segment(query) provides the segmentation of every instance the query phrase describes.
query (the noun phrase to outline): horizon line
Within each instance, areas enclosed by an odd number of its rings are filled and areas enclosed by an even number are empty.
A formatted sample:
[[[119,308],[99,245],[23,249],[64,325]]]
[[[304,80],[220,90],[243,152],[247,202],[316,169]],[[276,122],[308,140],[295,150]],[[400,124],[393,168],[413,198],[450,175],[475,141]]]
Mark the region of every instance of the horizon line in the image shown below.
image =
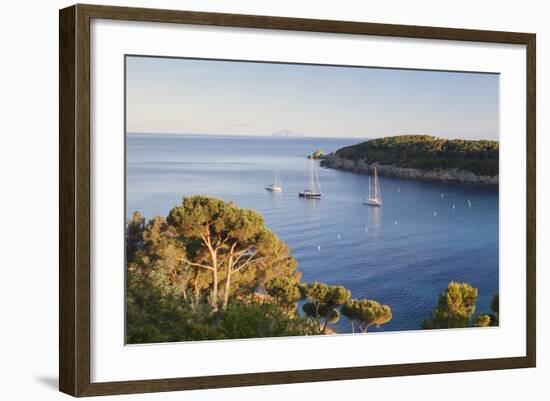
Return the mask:
[[[235,137],[260,137],[283,138],[291,139],[310,138],[330,138],[334,139],[341,138],[351,138],[355,139],[366,138],[361,136],[315,136],[302,134],[292,135],[276,135],[277,131],[271,134],[253,134],[233,133],[229,134],[221,133],[207,133],[185,132],[167,132],[145,131],[128,131],[127,129],[126,134],[129,135],[178,135],[182,136],[186,135],[191,136],[212,136]]]
[[[126,130],[124,135],[152,135],[197,136],[237,137],[255,137],[270,138],[293,139],[300,139],[304,138],[317,139],[376,139],[401,136],[430,136],[436,138],[451,140],[478,141],[490,141],[499,142],[499,138],[495,139],[477,138],[479,139],[466,139],[459,137],[448,138],[446,137],[430,134],[420,133],[404,133],[380,136],[314,136],[302,134],[294,135],[275,135],[277,132],[270,134],[238,134],[208,133],[180,132],[167,132],[145,131],[130,131]]]

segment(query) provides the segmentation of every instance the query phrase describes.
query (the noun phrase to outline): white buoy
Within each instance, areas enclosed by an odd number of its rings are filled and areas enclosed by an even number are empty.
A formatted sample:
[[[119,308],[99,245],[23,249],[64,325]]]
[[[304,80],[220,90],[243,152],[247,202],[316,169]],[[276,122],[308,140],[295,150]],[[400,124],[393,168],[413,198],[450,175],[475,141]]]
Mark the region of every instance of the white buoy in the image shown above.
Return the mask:
[[[441,197],[442,198],[444,198],[444,194],[442,192]]]
[[[400,192],[400,188],[397,188],[397,192]]]
[[[317,248],[318,250],[319,252],[321,248],[321,247],[319,244]]]
[[[396,221],[395,219],[394,224],[397,225],[398,223],[397,219]]]
[[[341,239],[341,235],[339,233],[337,238],[340,239]]]
[[[433,214],[436,218],[437,216],[437,212],[435,211],[434,210]]]
[[[366,227],[365,230],[365,232],[368,232],[368,227]]]
[[[454,203],[452,206],[453,209],[456,209],[454,208],[456,207]]]

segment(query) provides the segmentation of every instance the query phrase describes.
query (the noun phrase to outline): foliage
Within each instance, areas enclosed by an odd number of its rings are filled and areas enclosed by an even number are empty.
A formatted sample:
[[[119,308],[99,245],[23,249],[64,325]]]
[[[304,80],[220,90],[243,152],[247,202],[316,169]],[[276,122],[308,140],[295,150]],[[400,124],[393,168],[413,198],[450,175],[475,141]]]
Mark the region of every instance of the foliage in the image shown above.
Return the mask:
[[[274,299],[277,306],[288,312],[295,310],[296,304],[302,297],[301,287],[300,286],[296,279],[287,277],[275,277],[265,283],[265,289],[268,295],[270,295]]]
[[[490,322],[490,326],[499,326],[499,294],[495,293],[492,298],[491,305],[490,305],[492,312],[489,316],[491,320]]]
[[[431,318],[423,322],[423,329],[461,328],[470,326],[470,320],[475,311],[478,292],[477,288],[474,288],[466,283],[459,283],[453,281],[449,283],[445,293],[439,295],[438,305],[432,313]]]
[[[193,277],[193,273],[189,267],[182,262],[185,252],[181,245],[175,241],[173,229],[169,226],[164,218],[157,217],[144,224],[141,230],[141,238],[140,245],[133,253],[128,255],[132,257],[128,261],[128,269],[142,278],[146,278],[158,289],[164,294],[188,299],[189,287]]]
[[[126,251],[128,279],[127,292],[127,340],[133,343],[176,341],[225,337],[222,327],[224,313],[217,313],[219,307],[224,311],[233,302],[232,314],[227,315],[232,319],[244,319],[259,308],[246,308],[254,294],[262,292],[266,282],[280,285],[294,283],[294,289],[289,289],[281,299],[281,306],[273,305],[277,312],[270,310],[268,306],[261,306],[273,322],[269,325],[265,323],[262,330],[273,329],[273,334],[308,331],[301,326],[302,321],[292,313],[296,308],[296,302],[301,296],[299,285],[300,274],[296,272],[296,261],[291,256],[287,245],[265,227],[263,219],[256,211],[238,208],[232,203],[205,196],[183,198],[182,204],[172,209],[167,218],[157,217],[147,221],[136,211],[128,221],[126,233]],[[223,287],[222,297],[218,297],[218,287]],[[261,335],[260,327],[250,327]],[[285,319],[279,319],[279,314],[285,314]],[[284,323],[288,326],[285,331],[281,327]],[[297,320],[290,323],[291,318]]]
[[[402,135],[375,139],[342,148],[335,152],[336,157],[353,161],[362,160],[369,164],[378,163],[382,165],[394,165],[400,167],[427,170],[455,168],[481,175],[493,176],[498,175],[499,167],[499,145],[498,141],[478,140],[451,140],[425,135]]]
[[[497,293],[496,292],[493,296],[491,304],[491,308],[494,313],[497,314],[499,313],[499,294]]]
[[[211,284],[209,298],[212,311],[217,311],[219,306],[219,284],[223,279],[224,287],[222,309],[226,309],[230,297],[240,285],[252,291],[268,278],[286,275],[295,275],[296,262],[289,254],[288,247],[272,232],[265,227],[263,217],[255,211],[236,207],[233,203],[205,196],[184,197],[182,204],[172,209],[167,219],[168,224],[174,229],[176,238],[187,251],[182,260],[188,267],[209,272]]]
[[[341,286],[330,286],[323,283],[314,282],[306,285],[302,290],[304,295],[310,302],[305,303],[302,308],[306,315],[314,319],[317,323],[319,333],[325,334],[329,323],[336,323],[339,318],[339,312],[338,307],[345,303],[349,299],[351,295],[350,291]]]
[[[488,314],[482,314],[477,316],[475,325],[478,327],[499,326],[499,294],[495,293],[492,298],[490,308],[491,306],[492,313]]]
[[[143,233],[145,229],[145,218],[136,210],[128,222],[126,229],[126,260],[131,261],[138,250],[143,247]]]
[[[484,315],[478,315],[476,318],[476,320],[475,325],[478,327],[487,327],[491,325],[491,316],[486,314],[482,314]]]
[[[175,297],[171,295],[164,294],[147,279],[139,278],[132,272],[128,272],[126,292],[126,342],[132,344],[171,342],[191,340],[218,339],[222,337],[213,326],[213,319],[210,314],[191,309]]]
[[[221,311],[217,314],[213,315],[208,307],[192,308],[180,299],[173,296],[164,294],[150,282],[146,279],[140,280],[130,272],[127,287],[127,311],[126,342],[131,344],[148,343],[173,342],[192,340],[219,339],[254,338],[284,336],[307,335],[316,333],[316,329],[309,320],[298,317],[290,317],[274,305],[269,303],[230,303],[227,311]]]
[[[235,303],[231,302],[228,306],[227,310],[221,313],[219,327],[225,338],[237,339],[238,338],[255,338],[304,335],[315,334],[315,327],[306,319],[298,317],[290,317],[274,305],[269,303],[260,303],[256,302],[246,303]]]
[[[356,321],[360,332],[366,333],[369,327],[373,325],[379,326],[388,322],[392,319],[392,315],[391,308],[387,305],[383,305],[375,301],[367,299],[352,299],[344,303],[341,310],[342,314],[350,320],[352,327],[352,332],[355,332],[355,325]]]
[[[491,304],[491,308],[493,312],[492,317],[493,322],[494,324],[492,325],[498,326],[499,324],[499,294],[495,293],[493,296]]]

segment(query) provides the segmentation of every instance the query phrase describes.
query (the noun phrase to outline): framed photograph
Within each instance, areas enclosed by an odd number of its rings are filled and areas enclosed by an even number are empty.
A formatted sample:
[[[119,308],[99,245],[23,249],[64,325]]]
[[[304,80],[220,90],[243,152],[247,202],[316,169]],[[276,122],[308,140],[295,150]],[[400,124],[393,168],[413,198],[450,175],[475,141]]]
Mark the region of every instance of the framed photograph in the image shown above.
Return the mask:
[[[534,367],[536,359],[535,260],[535,34],[87,5],[76,5],[60,11],[60,391],[76,396],[132,393]]]

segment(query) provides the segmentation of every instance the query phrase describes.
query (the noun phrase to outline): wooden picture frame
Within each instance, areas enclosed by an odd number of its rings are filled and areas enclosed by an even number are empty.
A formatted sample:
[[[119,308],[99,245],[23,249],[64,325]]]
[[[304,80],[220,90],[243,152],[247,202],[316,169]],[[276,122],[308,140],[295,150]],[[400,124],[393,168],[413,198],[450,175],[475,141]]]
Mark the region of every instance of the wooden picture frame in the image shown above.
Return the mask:
[[[535,97],[535,34],[338,21],[134,8],[87,5],[80,4],[60,10],[59,21],[60,34],[59,109],[60,138],[59,247],[60,262],[59,311],[59,391],[75,396],[83,396],[197,389],[352,379],[534,367],[536,360],[536,324],[535,219],[536,213],[535,154]],[[91,345],[90,322],[90,103],[90,22],[94,18],[103,19],[217,26],[367,35],[526,45],[527,94],[527,117],[526,121],[527,143],[527,193],[526,328],[526,356],[518,357],[339,368],[212,376],[92,383],[90,379]]]

